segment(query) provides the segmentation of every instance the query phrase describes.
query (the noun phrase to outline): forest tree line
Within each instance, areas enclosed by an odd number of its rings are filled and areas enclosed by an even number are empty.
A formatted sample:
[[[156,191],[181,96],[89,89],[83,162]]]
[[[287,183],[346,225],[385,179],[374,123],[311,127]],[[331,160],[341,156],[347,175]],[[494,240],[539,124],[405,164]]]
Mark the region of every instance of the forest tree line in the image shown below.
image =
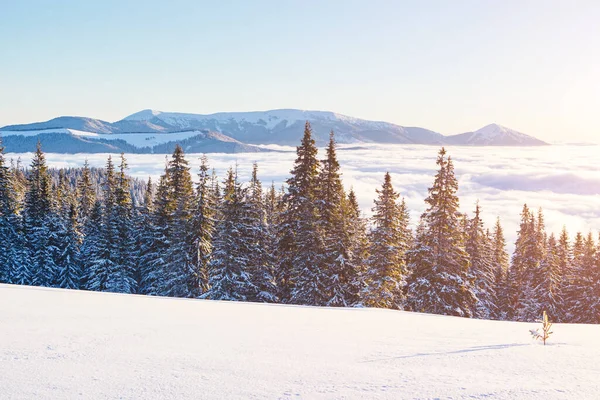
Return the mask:
[[[471,217],[459,212],[458,186],[452,159],[442,147],[437,158],[437,172],[425,200],[426,209],[412,231],[406,202],[393,187],[390,173],[386,173],[373,205],[373,216],[367,220],[362,214],[353,190],[344,190],[333,132],[321,161],[308,122],[286,187],[262,186],[255,163],[250,182],[241,182],[234,167],[220,181],[203,156],[195,182],[181,146],[177,146],[158,182],[141,183],[128,177],[124,154],[115,165],[110,155],[104,170],[87,166],[54,172],[47,165],[40,143],[27,170],[9,163],[0,150],[0,283],[4,283],[162,296],[342,307],[367,306],[488,319],[534,321],[545,309],[554,321],[600,324],[600,237],[597,243],[592,234],[577,233],[572,242],[565,228],[558,236],[546,232],[542,210],[535,212],[524,205],[514,253],[510,262],[499,217],[491,230],[485,228],[478,203]]]

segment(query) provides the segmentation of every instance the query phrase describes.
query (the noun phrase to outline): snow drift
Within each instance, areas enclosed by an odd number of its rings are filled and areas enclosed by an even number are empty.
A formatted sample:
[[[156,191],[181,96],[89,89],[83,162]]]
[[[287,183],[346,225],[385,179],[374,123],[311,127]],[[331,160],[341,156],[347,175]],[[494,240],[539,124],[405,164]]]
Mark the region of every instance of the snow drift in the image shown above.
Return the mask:
[[[600,326],[557,324],[547,347],[532,341],[528,331],[538,324],[474,320],[377,309],[339,309],[144,297],[140,296],[0,285],[0,397],[4,399],[34,398],[39,399],[94,398],[155,399],[340,398],[406,398],[595,399],[600,387],[597,377],[600,373]]]

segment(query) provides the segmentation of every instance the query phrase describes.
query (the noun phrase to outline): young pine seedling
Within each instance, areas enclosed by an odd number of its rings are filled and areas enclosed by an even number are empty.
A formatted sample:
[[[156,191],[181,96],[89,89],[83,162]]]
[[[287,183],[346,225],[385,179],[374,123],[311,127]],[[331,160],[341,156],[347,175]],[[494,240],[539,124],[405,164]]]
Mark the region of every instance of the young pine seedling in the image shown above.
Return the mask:
[[[542,323],[542,330],[540,333],[539,329],[535,329],[529,330],[534,339],[542,340],[544,345],[546,344],[546,341],[553,332],[550,330],[552,325],[548,318],[546,311],[543,311],[543,315],[542,320],[536,320],[536,322]]]

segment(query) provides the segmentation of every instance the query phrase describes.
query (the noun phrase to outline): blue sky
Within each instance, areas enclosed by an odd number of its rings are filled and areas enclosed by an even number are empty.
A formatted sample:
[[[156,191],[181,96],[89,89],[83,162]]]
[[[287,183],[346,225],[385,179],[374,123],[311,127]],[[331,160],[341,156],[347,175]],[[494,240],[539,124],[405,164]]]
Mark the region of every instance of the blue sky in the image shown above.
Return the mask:
[[[292,108],[328,110],[363,118],[389,121],[408,126],[421,126],[447,134],[473,130],[493,121],[548,140],[596,141],[600,132],[600,1],[393,1],[389,0],[261,1],[14,1],[0,0],[0,125],[46,120],[59,115],[82,115],[113,121],[145,108],[172,111],[204,113]]]

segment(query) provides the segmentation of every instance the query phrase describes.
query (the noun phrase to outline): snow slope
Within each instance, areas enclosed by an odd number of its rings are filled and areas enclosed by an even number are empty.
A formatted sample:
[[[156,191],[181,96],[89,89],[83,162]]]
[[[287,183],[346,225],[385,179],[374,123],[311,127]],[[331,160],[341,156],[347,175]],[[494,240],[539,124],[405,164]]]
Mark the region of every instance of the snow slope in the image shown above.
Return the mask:
[[[35,149],[35,143],[40,140],[43,148],[47,151],[65,153],[130,152],[155,153],[171,153],[176,143],[183,145],[185,151],[203,152],[207,153],[212,152],[234,153],[241,152],[262,152],[268,150],[240,142],[223,134],[216,132],[193,130],[173,132],[119,133],[99,133],[66,128],[52,128],[39,130],[12,130],[0,131],[8,151],[30,151]]]
[[[15,131],[66,128],[91,132],[116,134],[142,132],[164,133],[195,130],[218,132],[244,143],[258,144],[297,145],[302,136],[305,121],[311,122],[315,141],[321,146],[328,142],[330,130],[335,132],[338,143],[428,144],[433,145],[453,144],[458,145],[538,145],[546,143],[518,132],[492,124],[477,131],[451,136],[446,136],[428,129],[416,127],[406,127],[386,122],[365,120],[328,111],[317,111],[293,109],[281,109],[265,111],[243,112],[226,112],[211,114],[200,114],[168,112],[147,109],[140,111],[113,123],[81,117],[61,117],[45,122],[31,124],[7,126],[0,130]],[[495,133],[490,131],[491,126],[499,127]]]
[[[544,346],[531,340],[528,332],[535,324],[473,320],[376,309],[335,309],[159,298],[0,285],[0,398],[5,399],[70,399],[74,398],[145,399],[266,399],[287,398],[324,399],[434,399],[596,399],[600,389],[600,326],[556,325],[549,345]]]

